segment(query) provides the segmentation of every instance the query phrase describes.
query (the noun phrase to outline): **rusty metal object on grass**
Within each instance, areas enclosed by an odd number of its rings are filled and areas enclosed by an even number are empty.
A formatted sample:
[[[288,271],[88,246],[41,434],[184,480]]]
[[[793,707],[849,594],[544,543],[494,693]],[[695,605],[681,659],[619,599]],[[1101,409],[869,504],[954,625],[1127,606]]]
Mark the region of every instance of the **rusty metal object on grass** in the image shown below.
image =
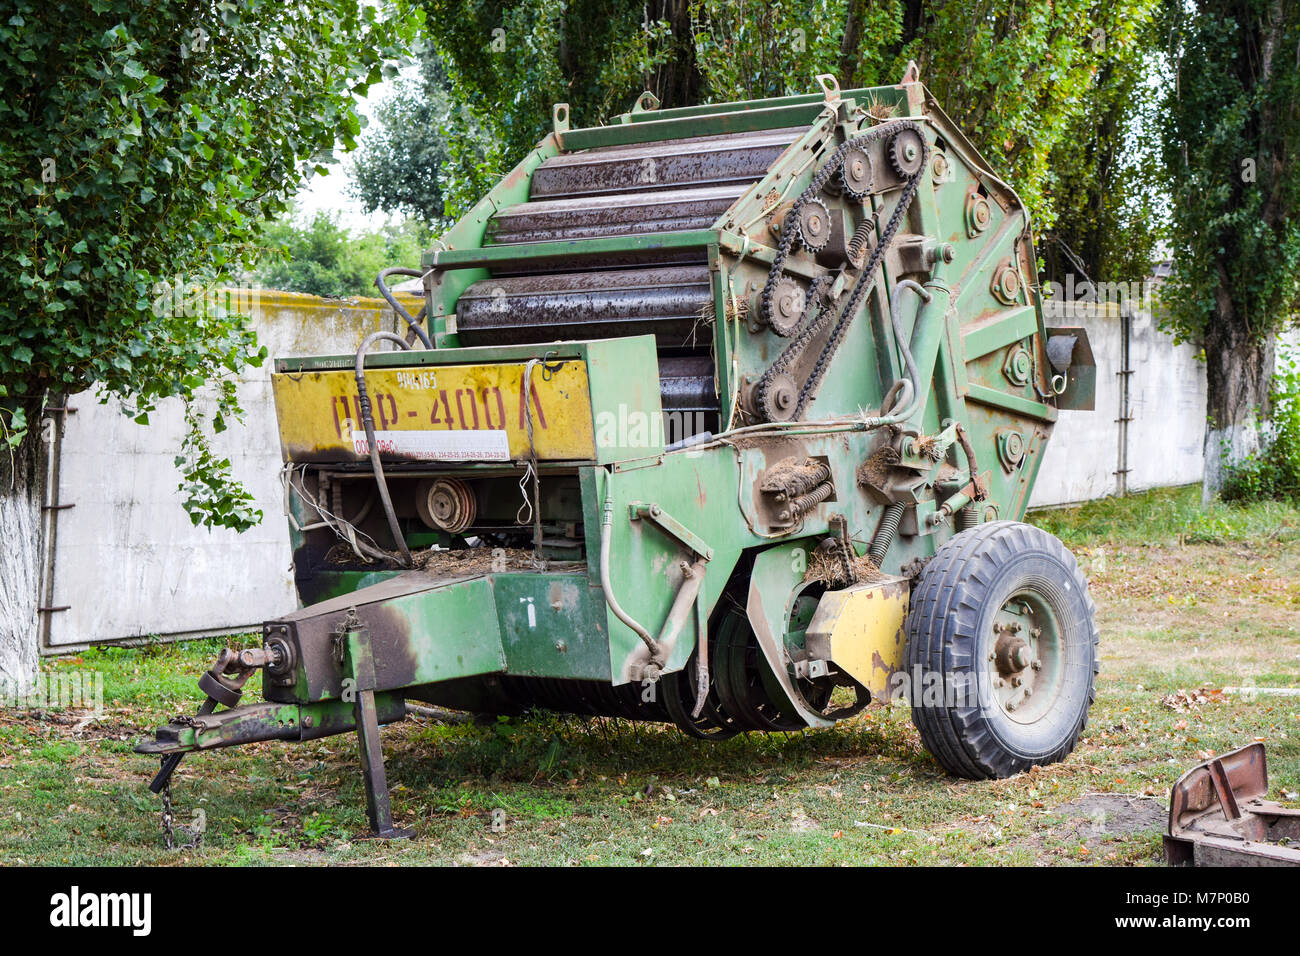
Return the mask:
[[[1172,865],[1223,866],[1300,866],[1300,809],[1287,808],[1265,798],[1268,790],[1265,745],[1257,742],[1205,761],[1182,775],[1172,788],[1168,829],[1164,839],[1166,860]]]

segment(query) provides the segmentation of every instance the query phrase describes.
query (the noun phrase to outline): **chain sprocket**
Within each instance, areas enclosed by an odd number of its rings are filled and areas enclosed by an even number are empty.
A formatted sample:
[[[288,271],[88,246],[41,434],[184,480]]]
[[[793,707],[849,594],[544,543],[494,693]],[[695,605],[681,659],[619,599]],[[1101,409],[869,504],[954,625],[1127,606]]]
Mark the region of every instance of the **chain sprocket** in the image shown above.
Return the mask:
[[[760,384],[758,399],[759,410],[766,421],[773,422],[791,420],[798,401],[799,388],[792,376],[783,372]]]
[[[847,152],[840,170],[839,179],[843,192],[856,200],[862,200],[870,193],[874,176],[872,160],[866,149],[861,147],[855,147]]]
[[[780,233],[781,237],[760,300],[765,315],[771,315],[773,297],[783,276],[784,262],[793,245],[798,219],[804,205],[813,201],[834,175],[840,172],[846,157],[851,151],[888,136],[892,145],[905,133],[913,135],[921,147],[920,161],[908,180],[879,241],[873,248],[859,272],[847,302],[800,393],[792,418],[802,415],[818,390],[827,368],[854,317],[863,295],[874,286],[876,270],[896,235],[918,189],[928,153],[928,147],[920,125],[910,120],[898,120],[879,125],[840,146],[813,177],[808,186],[787,212]],[[779,374],[789,376],[795,361],[824,328],[832,313],[830,308],[823,309],[812,319],[811,311],[831,283],[831,273],[826,273],[814,281],[808,297],[808,308],[798,331],[789,344],[756,383],[757,409],[762,413],[768,388]]]
[[[817,198],[812,198],[801,205],[796,221],[799,241],[809,251],[815,253],[824,249],[831,237],[831,214],[825,203]]]
[[[905,178],[912,178],[923,168],[928,151],[925,141],[919,130],[902,129],[892,137],[887,148],[890,164],[898,175]]]
[[[790,277],[782,277],[777,284],[769,304],[771,309],[763,314],[768,324],[776,334],[782,337],[789,337],[799,325],[807,308],[807,297],[803,288],[796,280]]]

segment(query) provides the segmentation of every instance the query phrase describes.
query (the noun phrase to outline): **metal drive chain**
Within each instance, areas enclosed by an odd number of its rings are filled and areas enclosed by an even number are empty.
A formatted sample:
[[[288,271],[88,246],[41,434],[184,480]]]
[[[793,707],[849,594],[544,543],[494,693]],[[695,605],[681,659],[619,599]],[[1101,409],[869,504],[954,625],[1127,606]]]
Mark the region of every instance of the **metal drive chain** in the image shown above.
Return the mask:
[[[886,226],[880,242],[872,251],[857,280],[840,317],[801,391],[794,418],[800,418],[819,388],[828,366],[854,319],[861,299],[875,285],[875,273],[884,254],[894,239],[905,215],[918,190],[921,179],[927,168],[929,152],[923,136],[922,160],[917,172],[908,181]]]
[[[825,273],[814,280],[809,289],[804,310],[789,343],[760,380],[759,393],[777,374],[787,371],[794,359],[805,347],[830,314],[829,310],[820,307],[833,282],[836,275]],[[815,309],[818,313],[813,318]]]
[[[815,198],[842,164],[848,152],[867,143],[908,130],[916,131],[922,143],[922,161],[917,171],[908,181],[881,239],[860,271],[847,304],[812,372],[801,389],[793,418],[801,416],[819,386],[827,366],[843,339],[863,294],[874,285],[874,274],[884,253],[892,242],[917,191],[928,162],[929,148],[920,125],[907,119],[882,124],[840,146],[819,170],[785,216],[778,245],[766,283],[760,297],[760,308],[768,315],[774,290],[783,273],[785,260],[793,246],[799,214],[806,203]],[[779,374],[786,373],[824,326],[831,313],[830,308],[821,310],[816,319],[810,320],[811,312],[830,284],[831,275],[827,273],[815,280],[810,290],[804,315],[791,341],[758,381],[756,392],[760,397]]]

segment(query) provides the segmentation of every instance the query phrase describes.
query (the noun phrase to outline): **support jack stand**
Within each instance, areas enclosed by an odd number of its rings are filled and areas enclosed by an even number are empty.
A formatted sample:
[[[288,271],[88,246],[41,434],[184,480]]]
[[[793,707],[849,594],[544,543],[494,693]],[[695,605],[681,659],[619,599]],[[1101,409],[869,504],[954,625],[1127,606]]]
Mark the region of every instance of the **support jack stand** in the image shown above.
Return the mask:
[[[366,796],[367,814],[371,832],[368,838],[385,840],[410,839],[415,835],[412,829],[394,827],[375,702],[376,683],[370,633],[356,616],[355,608],[350,608],[341,629],[335,632],[336,653],[340,655],[345,678],[353,683],[351,688],[345,687],[345,701],[349,690],[353,695],[354,714]]]

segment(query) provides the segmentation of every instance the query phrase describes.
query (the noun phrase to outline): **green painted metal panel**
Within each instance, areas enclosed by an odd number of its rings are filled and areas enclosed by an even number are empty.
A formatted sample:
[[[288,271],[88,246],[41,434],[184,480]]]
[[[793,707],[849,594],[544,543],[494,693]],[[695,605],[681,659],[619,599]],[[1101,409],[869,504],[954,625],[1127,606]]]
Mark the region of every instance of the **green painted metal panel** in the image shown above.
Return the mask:
[[[978,358],[1034,335],[1038,330],[1038,315],[1034,307],[1021,307],[991,316],[974,326],[967,327],[962,336],[963,346],[968,360]]]
[[[672,139],[776,129],[806,125],[814,120],[824,107],[822,103],[814,102],[773,106],[757,109],[664,119],[649,119],[632,123],[572,130],[560,134],[561,147],[567,152],[603,147],[638,144]]]
[[[491,576],[440,579],[417,571],[400,573],[376,584],[315,604],[279,619],[276,626],[283,626],[298,644],[297,679],[291,688],[266,688],[268,699],[309,701],[341,698],[344,691],[343,674],[334,657],[332,635],[353,608],[362,624],[370,630],[378,690],[387,690],[503,671],[506,667]]]
[[[602,464],[660,454],[664,445],[663,422],[657,352],[654,336],[647,335],[594,341],[584,344],[596,442],[597,462]]]
[[[609,680],[611,674],[601,594],[590,589],[586,572],[566,573],[525,572],[493,575],[497,609],[507,670],[511,674],[544,677]]]
[[[706,116],[737,112],[743,112],[785,105],[805,105],[822,104],[826,101],[824,93],[814,93],[789,96],[746,100],[717,104],[711,104],[620,114],[618,120],[636,123],[652,122],[656,120]],[[865,104],[872,103],[893,107],[906,103],[908,93],[900,87],[857,88],[841,91],[840,98]]]
[[[1015,414],[1053,423],[1058,417],[1057,409],[1052,406],[1024,398],[980,384],[970,384],[968,396],[969,400],[1007,410]]]
[[[605,256],[621,252],[648,252],[699,247],[717,241],[716,231],[709,229],[609,237],[489,245],[459,250],[435,251],[426,256],[426,265],[441,270],[453,270],[478,267],[496,267],[548,260],[578,261],[584,258]]]

